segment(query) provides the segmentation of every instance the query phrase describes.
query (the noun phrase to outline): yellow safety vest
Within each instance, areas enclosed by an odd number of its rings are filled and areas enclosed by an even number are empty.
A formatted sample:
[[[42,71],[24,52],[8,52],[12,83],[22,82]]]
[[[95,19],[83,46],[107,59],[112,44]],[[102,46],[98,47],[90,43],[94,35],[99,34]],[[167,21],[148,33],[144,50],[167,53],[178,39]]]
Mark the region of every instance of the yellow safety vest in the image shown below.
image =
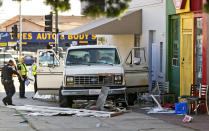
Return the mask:
[[[17,64],[21,66],[21,74],[24,76],[28,75],[27,74],[27,70],[26,65],[22,63],[19,63]]]
[[[32,74],[35,75],[36,75],[37,64],[34,64],[32,68]]]

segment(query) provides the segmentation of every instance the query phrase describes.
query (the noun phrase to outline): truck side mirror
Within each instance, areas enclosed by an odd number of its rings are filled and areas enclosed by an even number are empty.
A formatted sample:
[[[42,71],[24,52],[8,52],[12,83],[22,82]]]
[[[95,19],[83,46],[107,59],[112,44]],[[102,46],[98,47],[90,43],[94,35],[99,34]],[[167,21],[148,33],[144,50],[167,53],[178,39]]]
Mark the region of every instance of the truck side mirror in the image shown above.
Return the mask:
[[[141,59],[142,58],[133,58],[133,64],[138,65],[140,65]]]
[[[56,66],[53,64],[48,64],[48,67],[53,68]]]

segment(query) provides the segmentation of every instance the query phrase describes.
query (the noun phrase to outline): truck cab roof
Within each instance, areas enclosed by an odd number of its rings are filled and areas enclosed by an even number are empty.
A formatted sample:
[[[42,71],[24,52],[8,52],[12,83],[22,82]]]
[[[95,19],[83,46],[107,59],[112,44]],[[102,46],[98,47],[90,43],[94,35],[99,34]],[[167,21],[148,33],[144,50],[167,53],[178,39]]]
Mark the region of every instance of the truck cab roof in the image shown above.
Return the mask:
[[[68,48],[68,50],[76,49],[80,49],[93,48],[118,48],[116,46],[110,45],[87,45],[83,46],[73,46]]]

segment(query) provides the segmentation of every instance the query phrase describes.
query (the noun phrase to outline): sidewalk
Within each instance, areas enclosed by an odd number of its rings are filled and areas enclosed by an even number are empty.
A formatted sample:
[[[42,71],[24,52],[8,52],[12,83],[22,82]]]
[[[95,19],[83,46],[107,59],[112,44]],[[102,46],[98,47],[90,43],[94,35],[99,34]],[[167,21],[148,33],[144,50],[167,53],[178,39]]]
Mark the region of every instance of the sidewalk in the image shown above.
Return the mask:
[[[20,116],[14,116],[15,113],[16,115],[16,111],[12,109],[10,109],[2,105],[2,102],[0,102],[1,103],[0,106],[0,131],[35,131],[26,123],[20,123],[24,121]]]
[[[182,126],[193,129],[201,131],[208,131],[209,129],[209,124],[208,126],[209,120],[209,115],[205,114],[198,113],[200,114],[197,115],[193,114],[189,116],[192,116],[193,118],[193,119],[191,123],[183,123],[182,120],[184,119],[185,115],[169,114],[147,114],[147,111],[140,109],[144,107],[145,106],[135,106],[134,108],[133,106],[133,111],[138,113],[142,113],[152,117],[154,117],[161,120],[165,121],[169,123]]]

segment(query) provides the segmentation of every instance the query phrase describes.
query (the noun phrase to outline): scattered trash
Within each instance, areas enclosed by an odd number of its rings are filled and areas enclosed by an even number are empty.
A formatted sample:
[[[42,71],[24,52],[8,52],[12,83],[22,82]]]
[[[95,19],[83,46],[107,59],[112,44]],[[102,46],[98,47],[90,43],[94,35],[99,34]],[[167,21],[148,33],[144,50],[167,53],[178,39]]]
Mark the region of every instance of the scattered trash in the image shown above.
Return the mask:
[[[98,128],[102,126],[102,123],[100,122],[96,124],[97,129]]]
[[[117,116],[123,114],[122,112],[114,112],[98,111],[82,109],[63,108],[57,107],[38,106],[32,105],[26,105],[24,106],[8,106],[6,107],[22,111],[28,111],[24,114],[31,116],[49,116],[66,115],[70,115],[84,117],[112,117]]]
[[[176,112],[174,110],[170,110],[170,109],[155,107],[157,108],[154,108],[147,112],[148,114],[161,113],[165,113],[172,114]]]
[[[37,92],[33,97],[33,99],[43,100],[52,101],[58,101],[59,100],[58,96],[54,95],[41,95]]]
[[[153,108],[151,107],[145,107],[140,109],[144,110],[149,110]]]
[[[185,115],[184,119],[182,120],[184,123],[188,123],[192,121],[193,119],[194,118],[188,115]]]
[[[27,120],[25,120],[21,122],[19,123],[29,123],[29,121]]]
[[[175,103],[166,103],[164,104],[160,105],[165,108],[175,109]]]
[[[147,112],[148,114],[155,113],[173,113],[176,111],[168,109],[162,107],[157,100],[154,95],[151,95],[151,96],[155,102],[158,106],[158,107],[152,109]]]

